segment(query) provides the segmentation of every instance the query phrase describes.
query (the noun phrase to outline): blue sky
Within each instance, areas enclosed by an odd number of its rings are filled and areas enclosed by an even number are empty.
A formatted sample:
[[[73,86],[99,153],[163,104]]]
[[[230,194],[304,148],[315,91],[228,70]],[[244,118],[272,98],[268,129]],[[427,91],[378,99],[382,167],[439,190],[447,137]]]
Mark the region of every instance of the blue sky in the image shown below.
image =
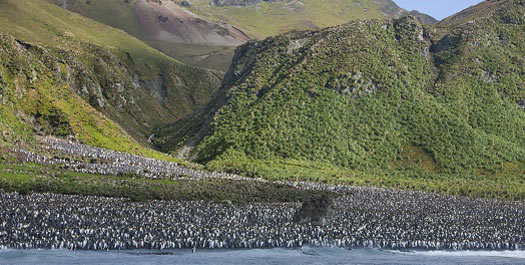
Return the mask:
[[[410,11],[413,10],[417,10],[423,13],[430,15],[439,20],[440,20],[456,13],[466,8],[476,4],[482,2],[482,0],[394,0],[399,6]]]

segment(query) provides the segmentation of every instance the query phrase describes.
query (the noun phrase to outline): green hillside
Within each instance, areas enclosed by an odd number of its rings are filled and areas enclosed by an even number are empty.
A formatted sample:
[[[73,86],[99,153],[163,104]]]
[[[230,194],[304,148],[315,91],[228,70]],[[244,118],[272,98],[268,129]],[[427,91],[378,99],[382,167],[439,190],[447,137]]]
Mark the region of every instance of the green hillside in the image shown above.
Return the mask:
[[[9,145],[17,142],[30,143],[35,134],[48,134],[74,137],[88,144],[123,151],[159,157],[165,157],[144,147],[135,140],[145,142],[154,127],[175,121],[206,103],[220,81],[216,73],[186,66],[161,53],[128,34],[62,9],[45,1],[33,0],[1,0],[0,5],[0,108],[0,142]]]
[[[316,32],[295,32],[248,44],[238,49],[234,62],[217,97],[207,107],[184,120],[159,130],[155,142],[166,151],[175,151],[205,164],[210,168],[237,172],[247,175],[283,179],[309,179],[388,187],[393,187],[482,196],[525,199],[525,92],[522,88],[524,84],[525,46],[525,2],[516,0],[486,2],[466,11],[472,19],[465,23],[442,23],[436,26],[422,24],[412,17],[395,20],[374,20],[360,21]]]

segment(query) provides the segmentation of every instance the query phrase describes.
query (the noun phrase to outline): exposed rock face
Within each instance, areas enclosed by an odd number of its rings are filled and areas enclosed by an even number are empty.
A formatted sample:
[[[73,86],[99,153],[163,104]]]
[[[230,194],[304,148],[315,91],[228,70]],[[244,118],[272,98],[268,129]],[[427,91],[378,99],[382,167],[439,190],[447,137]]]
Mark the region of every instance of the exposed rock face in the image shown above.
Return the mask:
[[[218,6],[250,6],[258,4],[264,2],[281,2],[284,0],[212,0],[211,4]]]

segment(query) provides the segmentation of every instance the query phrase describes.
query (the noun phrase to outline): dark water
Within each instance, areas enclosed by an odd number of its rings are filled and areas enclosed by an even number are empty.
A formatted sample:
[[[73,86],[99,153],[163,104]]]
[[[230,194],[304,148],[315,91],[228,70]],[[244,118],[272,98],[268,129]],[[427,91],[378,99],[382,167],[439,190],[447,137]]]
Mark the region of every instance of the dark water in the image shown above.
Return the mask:
[[[310,265],[323,264],[401,264],[405,265],[416,264],[488,264],[492,265],[503,264],[525,264],[525,251],[459,251],[455,252],[445,251],[419,251],[413,252],[385,251],[373,249],[364,249],[348,250],[336,248],[313,248],[306,247],[294,250],[282,249],[227,250],[200,250],[193,254],[189,250],[166,251],[114,251],[106,252],[84,251],[54,250],[0,250],[0,264],[132,264],[219,264],[238,265],[251,264],[255,265],[280,264],[306,264]]]

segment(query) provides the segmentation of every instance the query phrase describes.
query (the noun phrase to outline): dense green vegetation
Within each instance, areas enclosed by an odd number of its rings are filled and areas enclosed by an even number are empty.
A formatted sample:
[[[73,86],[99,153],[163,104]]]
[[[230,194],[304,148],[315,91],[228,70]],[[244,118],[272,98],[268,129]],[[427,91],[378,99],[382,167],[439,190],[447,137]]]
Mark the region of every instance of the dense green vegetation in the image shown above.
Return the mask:
[[[319,192],[308,192],[283,185],[267,183],[213,179],[195,180],[148,180],[132,174],[122,174],[118,176],[111,176],[93,175],[70,172],[51,167],[46,167],[29,164],[22,165],[0,165],[0,189],[9,192],[16,191],[21,193],[42,192],[49,192],[63,194],[68,194],[124,198],[128,198],[134,201],[157,200],[165,200],[210,201],[222,203],[229,202],[237,204],[242,204],[252,202],[297,202],[317,194],[325,194],[331,197],[331,193]]]
[[[182,145],[193,147],[190,156],[212,168],[236,172],[248,175],[283,179],[296,178],[344,182],[353,184],[435,191],[478,196],[523,199],[525,187],[525,136],[524,85],[525,25],[523,0],[486,1],[479,6],[466,11],[472,19],[466,23],[440,24],[436,26],[423,25],[413,18],[361,21],[316,32],[294,32],[243,46],[237,52],[235,61],[216,99],[205,109],[180,122],[159,130],[156,143],[168,150],[188,152]]]
[[[270,180],[293,181],[307,181],[358,186],[378,187],[430,192],[481,198],[490,198],[520,200],[525,200],[525,178],[523,174],[523,169],[513,168],[493,174],[481,174],[477,171],[466,171],[459,174],[453,174],[429,171],[415,166],[411,168],[406,166],[399,168],[370,169],[365,171],[348,169],[328,163],[289,159],[269,160],[255,160],[239,156],[228,159],[215,160],[207,164],[208,169],[233,172],[250,177],[263,177]],[[425,163],[417,158],[417,163]]]
[[[1,131],[0,142],[9,145],[16,142],[31,143],[34,133],[73,137],[90,145],[166,159],[172,158],[146,148],[136,141],[145,143],[153,128],[168,122],[172,122],[205,104],[215,90],[219,80],[218,73],[186,66],[148,46],[137,39],[123,32],[62,9],[45,1],[31,0],[0,0],[0,126]]]

